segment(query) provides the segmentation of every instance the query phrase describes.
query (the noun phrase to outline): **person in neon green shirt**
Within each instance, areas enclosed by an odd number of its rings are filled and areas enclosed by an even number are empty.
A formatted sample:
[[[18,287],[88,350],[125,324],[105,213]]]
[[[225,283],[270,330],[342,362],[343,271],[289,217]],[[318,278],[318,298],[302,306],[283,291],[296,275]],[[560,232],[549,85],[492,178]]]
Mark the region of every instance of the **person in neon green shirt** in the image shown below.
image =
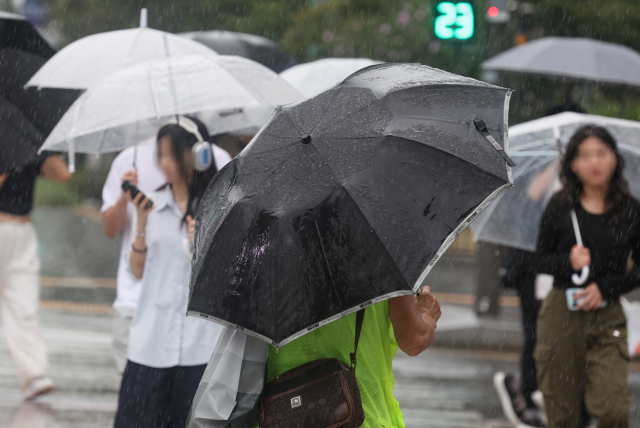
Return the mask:
[[[404,422],[397,400],[392,396],[395,382],[392,370],[392,361],[399,348],[411,356],[416,356],[426,349],[433,341],[437,322],[441,314],[439,303],[428,287],[423,287],[418,298],[412,295],[398,297],[378,303],[366,309],[358,350],[356,373],[365,415],[364,428],[404,428]],[[293,341],[277,350],[270,345],[267,363],[267,380],[270,381],[286,371],[313,360],[324,358],[337,358],[348,364],[350,360],[348,355],[353,351],[355,330],[355,313],[324,326]]]

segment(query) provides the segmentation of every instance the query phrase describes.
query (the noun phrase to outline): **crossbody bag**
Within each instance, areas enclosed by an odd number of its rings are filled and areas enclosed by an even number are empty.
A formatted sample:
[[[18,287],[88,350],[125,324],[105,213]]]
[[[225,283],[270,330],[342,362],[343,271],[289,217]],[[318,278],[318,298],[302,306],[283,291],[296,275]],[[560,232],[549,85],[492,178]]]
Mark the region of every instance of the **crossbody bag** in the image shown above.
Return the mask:
[[[365,419],[359,388],[355,373],[356,367],[356,356],[365,310],[361,309],[357,312],[356,321],[354,352],[350,354],[351,363],[350,367],[336,358],[331,358],[315,360],[292,369],[280,375],[266,385],[263,391],[261,402],[260,428],[356,428],[362,425]]]

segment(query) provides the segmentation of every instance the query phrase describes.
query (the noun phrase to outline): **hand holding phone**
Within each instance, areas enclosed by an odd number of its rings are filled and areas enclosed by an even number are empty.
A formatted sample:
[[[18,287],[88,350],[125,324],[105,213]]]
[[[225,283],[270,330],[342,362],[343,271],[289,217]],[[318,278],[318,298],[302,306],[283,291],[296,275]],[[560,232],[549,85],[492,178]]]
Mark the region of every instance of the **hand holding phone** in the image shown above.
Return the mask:
[[[577,298],[577,300],[575,296],[583,292],[585,288],[572,287],[574,288],[569,288],[565,290],[566,296],[568,309],[571,311],[576,311],[580,310],[580,307],[584,301],[586,297]],[[603,301],[599,308],[603,308],[607,306],[607,302]]]
[[[130,181],[127,180],[122,183],[121,187],[123,191],[130,193],[132,199],[135,199],[138,194],[142,194],[139,200],[139,203],[143,203],[145,200],[147,201],[144,207],[146,209],[150,209],[153,205],[153,201],[151,200],[145,195]]]

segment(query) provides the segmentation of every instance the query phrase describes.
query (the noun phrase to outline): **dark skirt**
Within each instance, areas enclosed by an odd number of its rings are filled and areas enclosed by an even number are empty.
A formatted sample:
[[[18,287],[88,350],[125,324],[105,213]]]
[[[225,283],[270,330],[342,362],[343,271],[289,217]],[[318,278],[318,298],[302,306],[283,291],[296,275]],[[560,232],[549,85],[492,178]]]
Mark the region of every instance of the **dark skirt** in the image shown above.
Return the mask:
[[[118,408],[114,424],[114,428],[184,428],[186,424],[191,405],[206,365],[190,366],[179,366],[168,368],[154,368],[127,361],[127,365],[123,376],[119,394]]]

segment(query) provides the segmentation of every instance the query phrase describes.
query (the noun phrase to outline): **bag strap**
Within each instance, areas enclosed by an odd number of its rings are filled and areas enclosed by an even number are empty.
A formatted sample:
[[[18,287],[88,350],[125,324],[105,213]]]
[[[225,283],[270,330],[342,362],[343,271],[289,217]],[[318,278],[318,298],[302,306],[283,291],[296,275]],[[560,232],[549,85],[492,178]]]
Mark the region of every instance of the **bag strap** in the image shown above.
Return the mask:
[[[358,311],[356,315],[356,324],[355,337],[354,352],[350,354],[351,364],[351,368],[355,370],[356,364],[356,358],[357,350],[364,318],[366,308],[365,308]]]

